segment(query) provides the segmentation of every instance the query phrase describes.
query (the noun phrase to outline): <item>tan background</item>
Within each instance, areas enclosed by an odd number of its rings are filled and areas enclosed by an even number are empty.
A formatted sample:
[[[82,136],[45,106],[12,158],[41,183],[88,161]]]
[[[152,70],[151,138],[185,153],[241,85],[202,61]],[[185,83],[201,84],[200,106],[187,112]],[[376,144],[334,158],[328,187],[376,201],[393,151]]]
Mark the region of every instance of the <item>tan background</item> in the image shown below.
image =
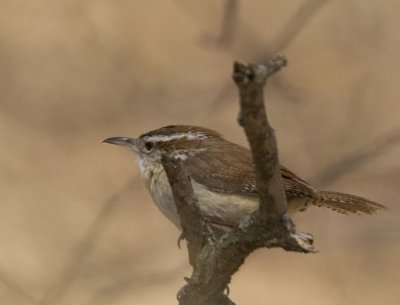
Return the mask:
[[[318,255],[303,255],[274,250],[260,250],[250,256],[231,283],[231,296],[238,304],[393,305],[399,303],[400,263],[399,181],[400,125],[399,81],[400,77],[400,2],[395,0],[308,1],[256,1],[242,1],[234,23],[233,40],[221,45],[219,41],[225,1],[85,1],[69,0],[57,1],[1,0],[0,5],[0,144],[0,305],[56,304],[75,305],[176,304],[175,295],[189,273],[186,251],[176,248],[177,230],[160,215],[140,182],[136,166],[127,152],[112,146],[100,145],[103,139],[110,136],[138,134],[171,123],[197,124],[216,129],[233,141],[246,145],[243,133],[236,123],[238,109],[236,91],[230,79],[232,60],[259,61],[280,49],[289,57],[289,65],[270,82],[267,91],[269,116],[277,133],[282,163],[317,186],[364,196],[388,205],[391,210],[373,217],[345,216],[316,208],[295,217],[298,228],[315,234]],[[121,193],[121,198],[111,199],[117,193]]]

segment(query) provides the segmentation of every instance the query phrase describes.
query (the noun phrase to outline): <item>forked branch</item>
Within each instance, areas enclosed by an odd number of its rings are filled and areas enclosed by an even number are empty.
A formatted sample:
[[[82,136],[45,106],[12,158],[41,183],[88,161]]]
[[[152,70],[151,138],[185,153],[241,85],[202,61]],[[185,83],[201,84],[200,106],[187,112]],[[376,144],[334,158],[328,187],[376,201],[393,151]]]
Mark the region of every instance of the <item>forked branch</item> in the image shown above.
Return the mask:
[[[275,135],[268,122],[265,110],[263,89],[268,77],[281,69],[286,63],[285,57],[277,56],[266,63],[257,65],[234,63],[233,78],[239,90],[241,111],[239,117],[239,122],[244,128],[252,150],[257,181],[257,185],[260,201],[260,207],[258,211],[242,220],[235,228],[216,239],[212,230],[202,219],[190,181],[190,177],[186,173],[183,161],[172,159],[164,155],[162,161],[170,183],[180,218],[184,236],[188,243],[189,256],[193,271],[191,278],[187,280],[187,285],[182,288],[178,294],[179,305],[230,305],[235,304],[224,294],[233,275],[243,263],[246,257],[257,248],[264,247],[280,247],[286,250],[307,253],[314,251],[312,244],[313,240],[312,235],[305,233],[296,233],[294,225],[286,213],[287,205],[281,181]]]

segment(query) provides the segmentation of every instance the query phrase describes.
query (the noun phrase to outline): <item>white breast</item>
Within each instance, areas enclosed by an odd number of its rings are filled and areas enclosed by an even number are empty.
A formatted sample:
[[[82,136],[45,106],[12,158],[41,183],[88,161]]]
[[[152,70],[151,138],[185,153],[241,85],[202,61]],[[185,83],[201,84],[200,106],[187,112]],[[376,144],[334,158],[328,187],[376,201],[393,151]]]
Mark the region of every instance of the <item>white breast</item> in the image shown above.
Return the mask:
[[[195,195],[198,201],[199,207],[202,215],[211,220],[215,219],[228,225],[234,225],[243,217],[254,212],[259,206],[257,197],[243,196],[235,194],[228,194],[209,191],[204,185],[199,184],[192,180],[192,184]],[[156,169],[151,172],[142,172],[142,176],[151,195],[153,200],[163,214],[179,228],[179,218],[165,171],[161,168]]]

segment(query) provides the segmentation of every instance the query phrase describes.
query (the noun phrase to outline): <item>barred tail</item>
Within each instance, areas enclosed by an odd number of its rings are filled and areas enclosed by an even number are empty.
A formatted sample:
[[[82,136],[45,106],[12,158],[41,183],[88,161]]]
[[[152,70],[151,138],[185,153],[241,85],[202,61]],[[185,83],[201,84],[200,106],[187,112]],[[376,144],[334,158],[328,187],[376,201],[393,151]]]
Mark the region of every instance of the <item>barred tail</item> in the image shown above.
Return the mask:
[[[314,205],[326,207],[343,214],[375,214],[379,210],[387,210],[388,208],[383,205],[358,196],[335,192],[325,191],[316,191],[317,200],[313,201]]]

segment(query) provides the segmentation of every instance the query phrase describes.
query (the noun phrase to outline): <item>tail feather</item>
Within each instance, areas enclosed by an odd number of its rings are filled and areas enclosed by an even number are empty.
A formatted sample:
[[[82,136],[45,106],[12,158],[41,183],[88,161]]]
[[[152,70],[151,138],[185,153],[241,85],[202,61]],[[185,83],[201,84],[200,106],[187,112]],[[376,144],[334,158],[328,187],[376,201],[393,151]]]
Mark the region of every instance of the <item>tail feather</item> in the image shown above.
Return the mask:
[[[316,200],[312,201],[314,205],[326,207],[343,214],[375,214],[379,210],[387,210],[388,208],[383,205],[364,198],[352,195],[337,192],[323,191],[317,191],[316,194]]]

